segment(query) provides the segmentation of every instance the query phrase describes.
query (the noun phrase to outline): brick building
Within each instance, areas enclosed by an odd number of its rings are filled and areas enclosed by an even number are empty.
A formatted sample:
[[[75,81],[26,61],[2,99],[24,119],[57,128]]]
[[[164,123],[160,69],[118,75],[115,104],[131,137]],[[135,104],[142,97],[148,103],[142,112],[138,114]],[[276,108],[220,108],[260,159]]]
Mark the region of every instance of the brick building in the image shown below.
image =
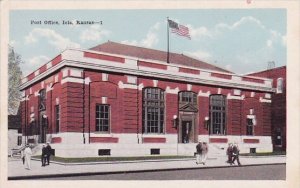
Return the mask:
[[[271,113],[271,122],[272,128],[271,126],[272,134],[272,139],[274,150],[286,151],[286,96],[286,66],[282,66],[282,67],[275,68],[251,74],[249,75],[252,76],[256,76],[260,77],[269,78],[273,80],[273,88],[276,88],[276,91],[272,94]]]
[[[271,96],[274,91],[271,79],[248,76],[241,76],[223,69],[181,54],[170,53],[170,63],[166,63],[167,52],[116,43],[110,41],[87,50],[75,49],[66,50],[23,79],[21,88],[23,92],[22,111],[22,126],[23,138],[26,142],[35,143],[51,142],[56,155],[63,157],[80,157],[105,155],[118,156],[139,156],[155,154],[166,155],[192,155],[199,139],[208,142],[212,148],[224,149],[230,141],[239,143],[241,152],[269,152],[273,149],[271,137]]]

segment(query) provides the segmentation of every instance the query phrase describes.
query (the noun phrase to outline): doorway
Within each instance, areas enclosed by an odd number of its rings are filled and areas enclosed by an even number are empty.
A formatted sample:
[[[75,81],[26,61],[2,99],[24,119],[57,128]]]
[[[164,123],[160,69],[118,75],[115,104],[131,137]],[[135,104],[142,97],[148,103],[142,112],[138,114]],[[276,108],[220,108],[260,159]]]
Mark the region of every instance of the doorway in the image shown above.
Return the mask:
[[[39,120],[39,143],[45,143],[46,141],[47,125],[47,118],[44,118],[45,113],[43,110],[41,113],[40,111]]]
[[[181,136],[182,143],[190,143],[192,126],[192,121],[182,121],[181,131],[182,133],[182,138]]]

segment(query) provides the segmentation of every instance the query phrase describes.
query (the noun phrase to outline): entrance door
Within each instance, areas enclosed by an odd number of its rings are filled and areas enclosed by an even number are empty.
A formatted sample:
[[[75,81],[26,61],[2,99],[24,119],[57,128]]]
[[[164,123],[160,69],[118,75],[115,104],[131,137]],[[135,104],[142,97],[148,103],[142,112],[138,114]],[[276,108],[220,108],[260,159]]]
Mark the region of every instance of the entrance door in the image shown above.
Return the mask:
[[[182,143],[190,143],[192,135],[191,133],[192,129],[192,121],[182,121],[182,127],[181,125],[182,130],[181,128],[182,138],[181,136]]]
[[[39,123],[39,127],[40,125],[39,130],[40,128],[39,133],[40,133],[39,136],[39,143],[44,143],[46,142],[46,138],[47,124],[47,119],[42,116],[46,113],[44,112],[40,112]]]

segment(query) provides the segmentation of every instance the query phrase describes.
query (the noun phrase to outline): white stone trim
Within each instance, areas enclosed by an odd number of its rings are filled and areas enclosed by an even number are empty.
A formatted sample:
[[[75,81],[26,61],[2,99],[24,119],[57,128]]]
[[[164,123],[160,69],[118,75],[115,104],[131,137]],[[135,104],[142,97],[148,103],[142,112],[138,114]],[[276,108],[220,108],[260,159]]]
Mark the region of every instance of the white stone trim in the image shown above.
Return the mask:
[[[67,67],[63,69],[62,68],[63,77],[67,77],[68,76],[68,72],[69,68]]]
[[[211,95],[210,91],[205,92],[207,93],[203,92],[202,91],[201,89],[198,93],[198,96],[207,97],[209,97]]]
[[[47,85],[46,90],[46,92],[53,90],[53,87],[51,85]]]
[[[50,62],[46,64],[46,69],[48,69],[52,67],[52,62]]]
[[[234,89],[233,92],[234,95],[236,95],[240,96],[241,94],[241,90],[239,89]]]
[[[108,81],[108,74],[106,73],[102,73],[102,81]]]
[[[221,88],[218,88],[218,94],[221,94],[222,90]]]
[[[171,94],[178,94],[179,90],[180,91],[178,87],[174,88],[176,89],[171,89],[168,85],[166,88],[166,91],[164,92]]]
[[[85,84],[88,85],[91,81],[90,77],[86,77],[85,80]]]
[[[37,91],[35,92],[34,93],[35,98],[36,97],[40,95],[41,94]]]
[[[265,95],[266,100],[267,99],[271,99],[271,94],[267,93]]]
[[[144,84],[142,82],[140,85],[139,83],[138,89],[141,90],[144,88]]]
[[[142,138],[166,138],[166,135],[164,134],[142,134]]]
[[[204,79],[208,79],[211,78],[211,73],[206,71],[200,71],[200,77]]]
[[[70,70],[70,76],[76,77],[80,77],[81,79],[82,75],[83,69],[73,68],[68,69]]]
[[[168,73],[169,72],[178,73],[179,72],[179,68],[178,67],[170,66],[170,64],[167,68]]]
[[[44,85],[45,85],[43,80],[41,83],[41,89],[44,89]]]
[[[59,100],[60,102],[59,97],[58,97],[54,99],[56,100],[55,101],[56,105],[59,105]]]
[[[251,92],[251,97],[253,98],[255,96],[255,92]]]
[[[245,96],[246,95],[238,96],[233,95],[233,96],[229,93],[228,92],[227,99],[243,100],[244,100]]]
[[[24,79],[23,77],[21,83],[23,84],[27,82],[28,80],[27,76],[26,78],[25,76]]]
[[[187,84],[187,91],[191,91],[192,89],[192,85],[191,84]]]
[[[127,78],[127,83],[130,84],[136,84],[137,82],[137,77],[135,76],[128,75],[126,76]]]
[[[58,82],[58,75],[55,75],[54,77],[54,81],[55,83]]]
[[[61,84],[67,83],[68,82],[79,83],[83,84],[83,79],[82,78],[78,78],[66,77],[67,78],[63,78],[61,81]]]
[[[40,73],[39,69],[34,72],[34,76],[35,76],[39,75],[39,71]]]
[[[246,89],[263,91],[272,92],[276,90],[271,87],[263,83],[256,83],[252,82],[231,80],[219,78],[211,77],[212,76],[207,77],[210,73],[214,72],[226,75],[241,77],[243,77],[239,75],[235,75],[228,73],[198,69],[196,70],[200,70],[200,75],[179,73],[154,68],[144,67],[133,67],[128,64],[124,63],[112,63],[109,61],[83,57],[83,52],[89,52],[97,54],[105,54],[105,53],[86,50],[67,50],[62,53],[62,62],[39,75],[30,81],[22,84],[21,89],[25,88],[38,81],[44,77],[64,66],[74,66],[80,68],[89,68],[96,70],[116,72],[135,75],[147,75],[154,78],[171,79],[175,81],[184,81],[190,83],[204,84],[217,86],[230,87],[242,89]],[[164,62],[152,61],[151,59],[150,63],[155,63],[164,65],[168,67],[169,65]],[[176,65],[176,67],[185,67],[185,66]],[[267,80],[269,79],[256,78],[262,80]],[[114,54],[112,55],[117,57],[119,56]],[[139,60],[136,58],[129,58],[134,59]],[[185,68],[191,68],[190,66]],[[173,64],[172,67],[175,67]]]
[[[260,97],[259,101],[263,103],[271,103],[272,101],[273,100],[266,99],[262,99],[264,98]]]
[[[130,66],[137,67],[137,60],[126,58],[125,59],[125,64],[128,64]]]
[[[29,93],[31,96],[32,92],[32,88],[29,89]]]
[[[158,80],[153,80],[153,87],[157,87],[158,85]]]
[[[138,86],[130,84],[125,84],[121,81],[118,82],[118,87],[121,89],[138,89]]]
[[[232,75],[232,80],[234,81],[241,82],[242,81],[242,77],[240,76]]]
[[[107,104],[107,97],[101,97],[102,104]]]

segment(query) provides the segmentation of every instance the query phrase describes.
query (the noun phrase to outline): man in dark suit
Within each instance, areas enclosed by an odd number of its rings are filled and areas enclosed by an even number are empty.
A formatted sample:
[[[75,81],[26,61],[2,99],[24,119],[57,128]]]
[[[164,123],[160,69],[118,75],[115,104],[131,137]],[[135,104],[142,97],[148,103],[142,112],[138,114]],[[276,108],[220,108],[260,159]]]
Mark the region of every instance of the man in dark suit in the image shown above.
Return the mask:
[[[45,165],[49,165],[50,163],[50,158],[52,150],[52,149],[49,142],[47,142],[46,151],[46,156],[47,164]]]
[[[235,143],[233,147],[233,158],[232,163],[236,162],[234,161],[237,160],[238,165],[241,166],[241,164],[239,160],[239,151],[240,151],[237,144]]]
[[[42,166],[44,167],[46,162],[47,154],[46,155],[47,151],[46,153],[47,148],[46,150],[46,146],[47,145],[43,144],[41,158]]]

